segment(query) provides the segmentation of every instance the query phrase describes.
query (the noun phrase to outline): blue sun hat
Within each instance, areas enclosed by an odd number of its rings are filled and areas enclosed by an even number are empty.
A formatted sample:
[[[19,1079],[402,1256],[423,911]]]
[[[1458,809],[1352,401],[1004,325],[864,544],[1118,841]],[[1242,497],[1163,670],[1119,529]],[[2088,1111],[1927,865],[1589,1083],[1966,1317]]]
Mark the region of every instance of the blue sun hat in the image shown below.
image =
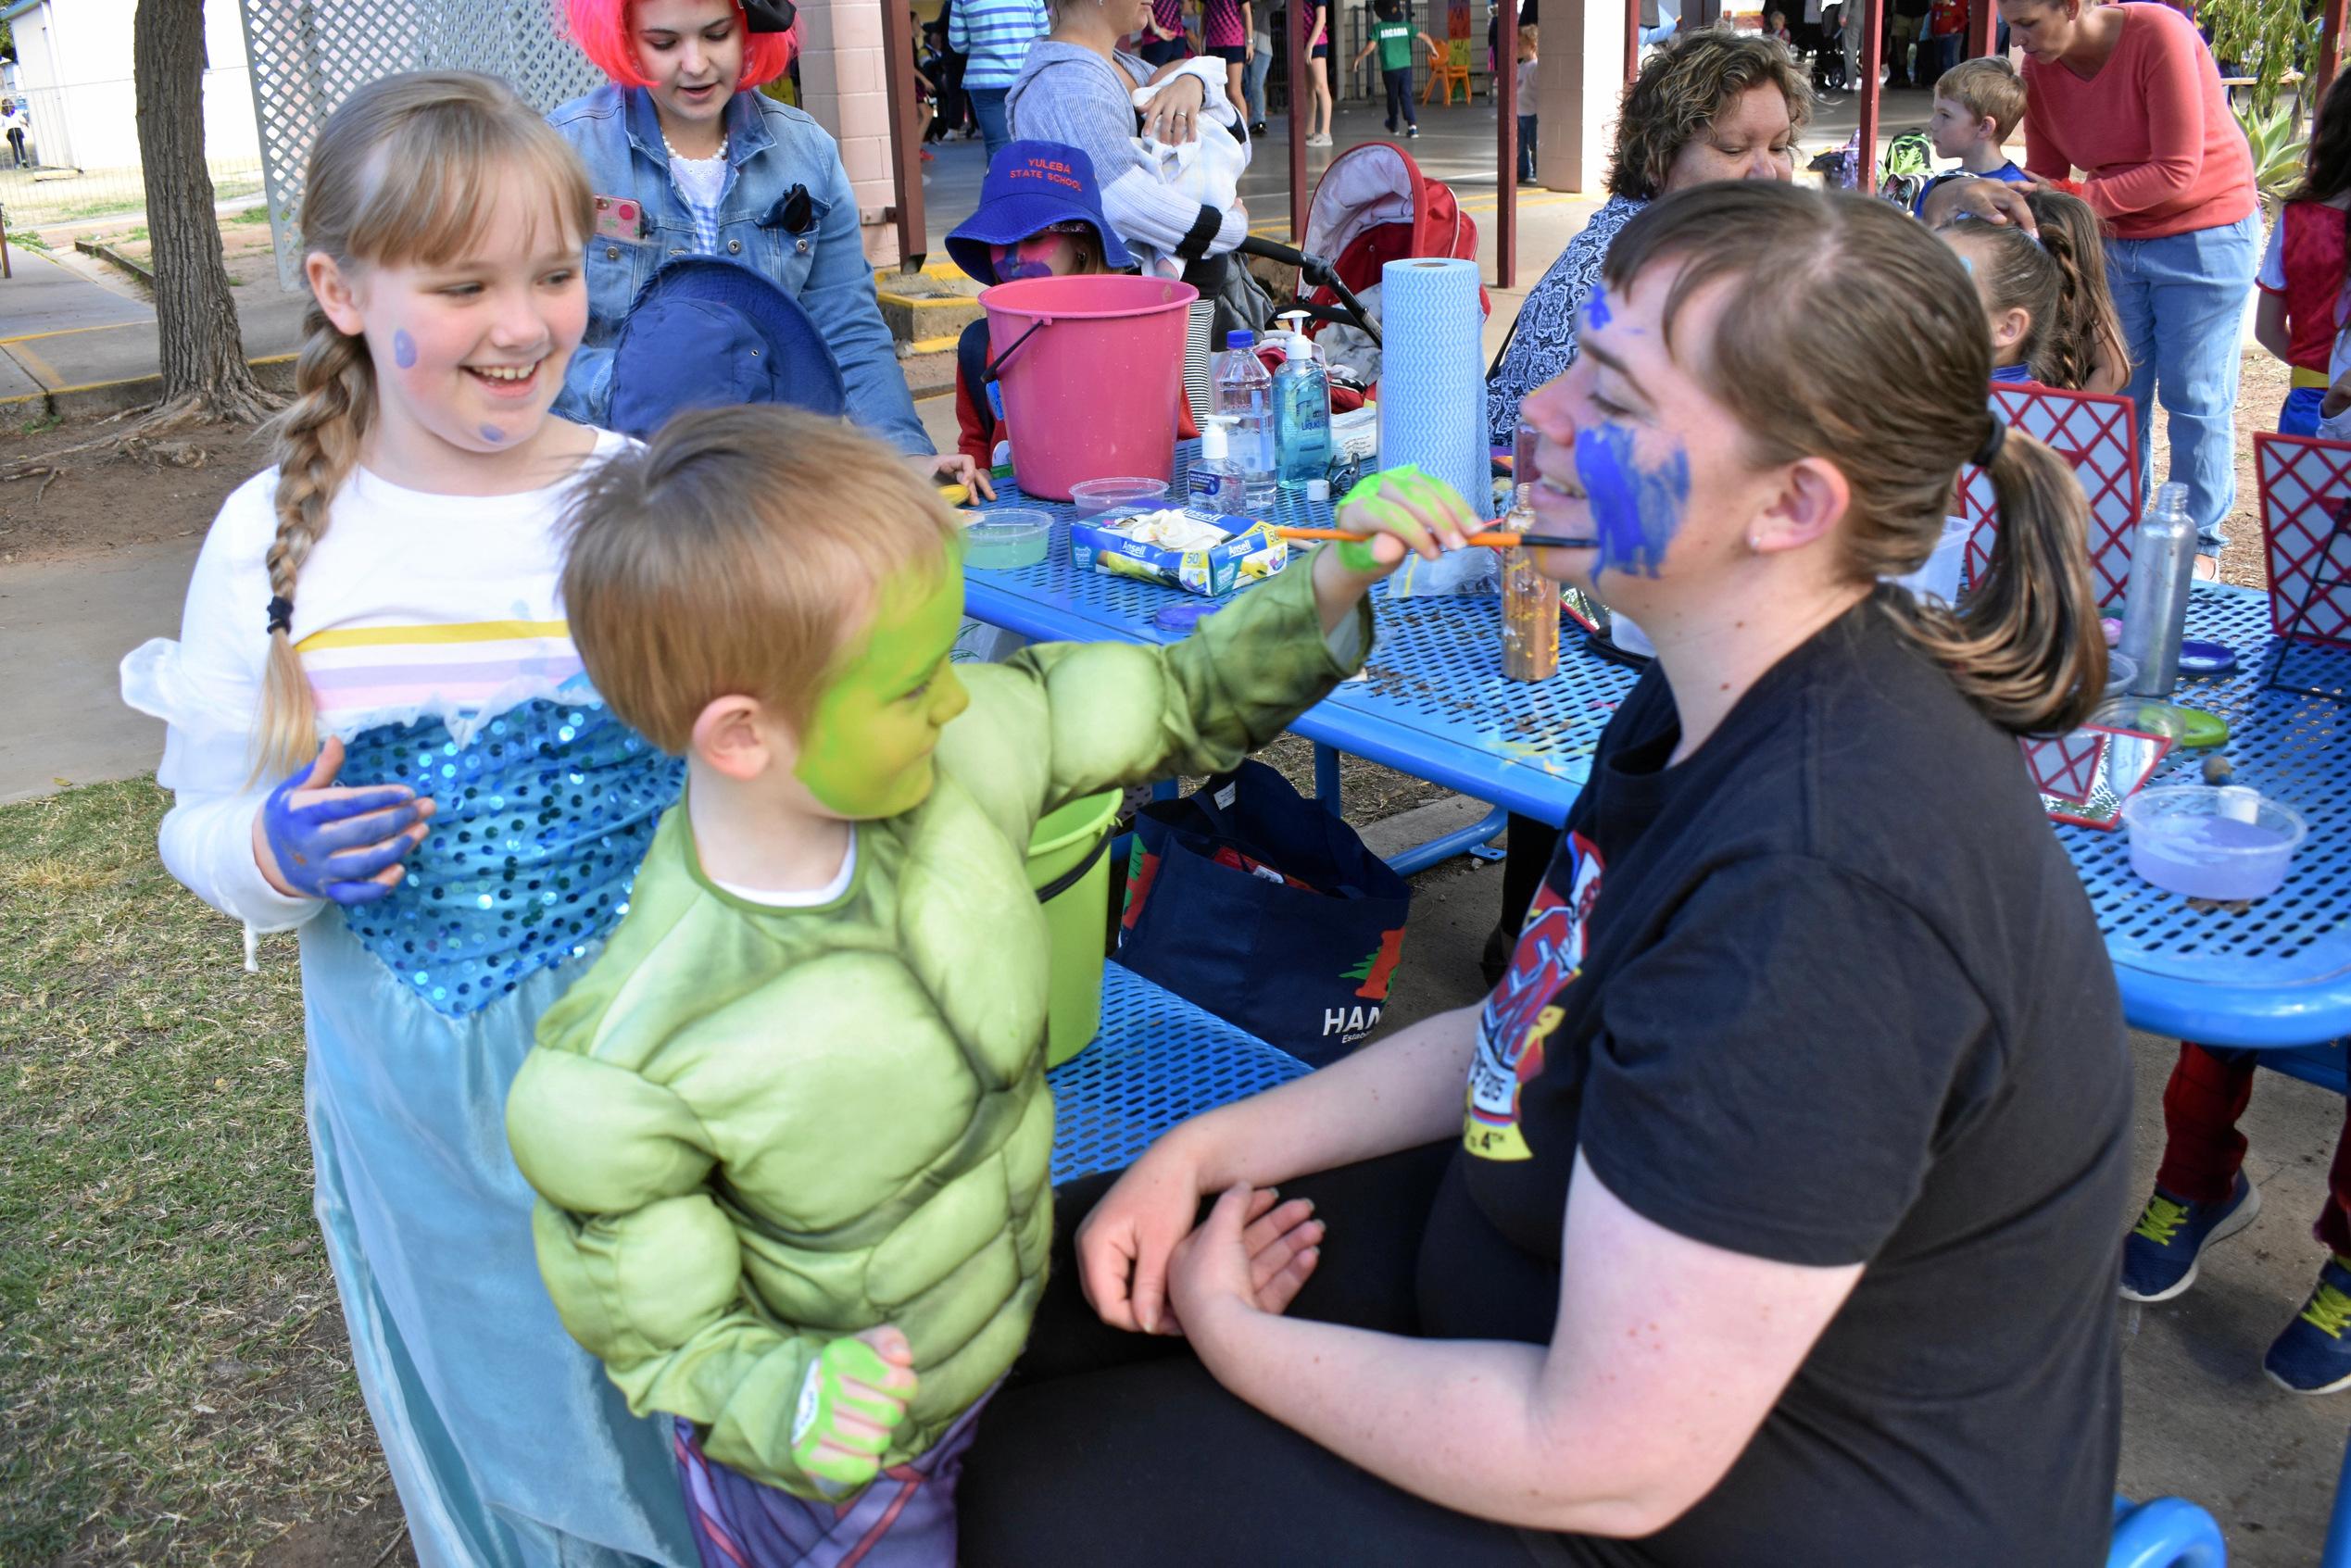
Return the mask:
[[[1013,141],[1001,147],[988,167],[976,210],[949,234],[944,244],[950,257],[966,274],[985,285],[997,282],[989,246],[1014,245],[1058,223],[1084,222],[1100,237],[1106,266],[1115,270],[1133,266],[1133,257],[1103,217],[1097,177],[1090,157],[1077,146],[1041,141]]]
[[[688,408],[776,403],[836,417],[846,410],[845,390],[837,365],[818,330],[797,301],[769,279],[745,266],[719,257],[689,256],[671,259],[647,281],[624,318],[615,340],[607,420],[609,427],[640,440],[647,438],[674,414]]]

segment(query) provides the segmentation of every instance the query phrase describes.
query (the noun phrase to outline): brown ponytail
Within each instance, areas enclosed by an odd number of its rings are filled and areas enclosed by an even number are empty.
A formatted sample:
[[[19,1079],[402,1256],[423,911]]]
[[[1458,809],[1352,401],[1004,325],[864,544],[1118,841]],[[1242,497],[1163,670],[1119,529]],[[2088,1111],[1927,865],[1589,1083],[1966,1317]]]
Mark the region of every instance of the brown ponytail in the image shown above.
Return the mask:
[[[2077,390],[2090,386],[2103,361],[2129,372],[2129,353],[2106,280],[2101,227],[2094,211],[2081,199],[2061,191],[2037,190],[2026,198],[2039,229],[2040,245],[2057,270],[2059,286],[2054,317],[2030,358],[2034,378],[2050,386]]]
[[[1653,262],[1678,265],[1664,313],[1669,342],[1677,314],[1697,290],[1724,283],[1740,304],[1718,314],[1711,342],[1682,356],[1740,421],[1751,462],[1766,469],[1809,457],[1831,461],[1846,478],[1851,501],[1836,539],[1844,573],[1858,584],[1918,570],[1940,540],[1957,473],[1991,440],[1989,339],[1976,290],[1954,252],[1891,203],[1756,181],[1705,184],[1659,200],[1621,231],[1605,257],[1606,282],[1622,289]],[[2067,465],[2040,442],[2006,431],[1990,465],[2002,522],[1989,570],[1957,613],[1886,593],[1878,600],[1993,722],[2019,734],[2066,729],[2081,720],[2102,696],[2106,653],[2088,568],[2085,498]]]
[[[545,195],[558,227],[580,244],[593,229],[593,198],[584,169],[567,143],[503,82],[471,72],[424,72],[382,78],[358,88],[330,117],[311,152],[299,212],[305,251],[330,258],[347,278],[371,263],[448,264],[469,250],[503,180],[518,179]],[[333,499],[358,465],[377,397],[374,370],[364,339],[336,330],[315,301],[306,316],[306,340],[296,365],[296,400],[276,422],[276,534],[265,558],[271,596],[267,671],[255,743],[256,777],[289,774],[310,760],[318,748],[314,698],[291,637],[290,620],[301,568],[328,529]]]

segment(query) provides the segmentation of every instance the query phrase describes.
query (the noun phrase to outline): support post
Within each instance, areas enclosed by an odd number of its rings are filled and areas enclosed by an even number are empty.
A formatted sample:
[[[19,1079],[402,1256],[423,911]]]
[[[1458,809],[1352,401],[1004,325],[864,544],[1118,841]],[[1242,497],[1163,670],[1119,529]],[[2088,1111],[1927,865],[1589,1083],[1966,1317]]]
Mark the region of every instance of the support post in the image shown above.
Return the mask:
[[[920,113],[920,101],[913,83],[912,17],[905,6],[891,2],[881,6],[884,70],[888,112],[893,133],[890,139],[893,204],[886,217],[896,225],[900,271],[918,272],[924,265],[927,242],[921,172],[922,128],[913,118]]]
[[[1971,58],[1988,56],[1993,53],[1997,16],[1995,0],[1971,0],[1968,38],[1967,56]]]
[[[1496,286],[1504,290],[1515,287],[1517,128],[1516,5],[1511,4],[1502,26],[1497,30],[1494,95],[1497,106],[1498,202],[1496,223]]]
[[[2341,38],[2345,20],[2346,0],[2324,0],[2321,14],[2321,32],[2313,94],[2309,100],[2313,115],[2321,103],[2340,63]]]
[[[1865,194],[1876,192],[1876,162],[1883,59],[1883,36],[1886,0],[1866,0],[1862,9],[1866,34],[1862,42],[1859,122],[1858,189]]]
[[[1643,13],[1642,0],[1627,0],[1625,20],[1624,62],[1624,80],[1628,86],[1638,75],[1641,49],[1640,37]]]
[[[1296,0],[1283,25],[1289,36],[1283,41],[1288,59],[1289,124],[1289,151],[1290,244],[1294,247],[1303,245],[1308,201],[1307,193],[1305,136],[1308,120],[1307,55],[1295,8],[1299,3],[1311,6],[1314,0]]]

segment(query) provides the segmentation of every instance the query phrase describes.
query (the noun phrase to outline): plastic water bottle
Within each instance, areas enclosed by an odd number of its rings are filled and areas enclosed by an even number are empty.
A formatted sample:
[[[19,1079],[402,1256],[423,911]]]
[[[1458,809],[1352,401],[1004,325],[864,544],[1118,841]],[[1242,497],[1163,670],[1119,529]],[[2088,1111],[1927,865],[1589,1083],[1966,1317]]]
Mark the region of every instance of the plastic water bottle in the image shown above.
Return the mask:
[[[1274,381],[1277,463],[1281,487],[1301,495],[1309,481],[1327,478],[1331,453],[1329,382],[1310,339],[1300,330],[1287,335],[1288,357]]]
[[[1211,414],[1201,420],[1201,452],[1188,470],[1188,506],[1192,509],[1225,516],[1243,516],[1249,512],[1245,477],[1238,464],[1229,456],[1230,416]]]
[[[1244,329],[1228,332],[1226,352],[1219,357],[1214,383],[1215,414],[1230,420],[1227,454],[1242,473],[1248,507],[1261,515],[1270,515],[1276,495],[1275,421],[1271,377],[1256,356],[1254,332]]]
[[[2162,485],[2133,536],[2119,652],[2133,662],[2137,671],[2129,690],[2142,697],[2168,698],[2175,685],[2196,555],[2197,531],[2188,510],[2186,485],[2174,483]]]

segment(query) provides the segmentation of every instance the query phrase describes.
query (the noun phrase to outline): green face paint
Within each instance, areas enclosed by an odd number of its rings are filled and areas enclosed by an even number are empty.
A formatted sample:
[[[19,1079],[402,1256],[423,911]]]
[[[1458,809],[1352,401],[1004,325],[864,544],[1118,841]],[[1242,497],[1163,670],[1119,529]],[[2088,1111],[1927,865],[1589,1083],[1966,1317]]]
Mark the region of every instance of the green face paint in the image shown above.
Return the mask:
[[[1379,564],[1370,540],[1345,540],[1338,543],[1338,556],[1342,565],[1352,571],[1368,572],[1379,571]]]
[[[967,696],[947,659],[962,620],[962,583],[957,561],[944,561],[934,583],[912,571],[899,574],[884,586],[878,608],[861,633],[842,648],[806,727],[795,772],[824,808],[850,820],[882,819],[908,811],[927,797],[933,785],[932,757],[942,727],[968,706]]]

